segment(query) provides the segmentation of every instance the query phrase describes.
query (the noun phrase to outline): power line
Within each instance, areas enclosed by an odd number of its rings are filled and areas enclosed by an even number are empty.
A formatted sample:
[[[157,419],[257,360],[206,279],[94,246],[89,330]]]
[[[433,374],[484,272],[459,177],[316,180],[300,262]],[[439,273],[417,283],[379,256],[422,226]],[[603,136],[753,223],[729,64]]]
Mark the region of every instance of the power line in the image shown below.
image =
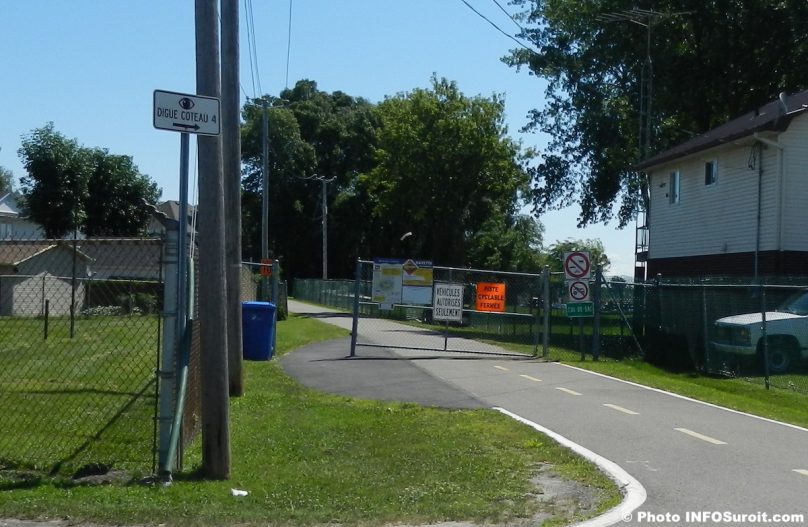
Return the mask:
[[[521,32],[522,32],[526,31],[524,29],[514,17],[500,4],[498,0],[492,0],[502,12],[506,14],[517,27],[519,28]]]
[[[244,5],[245,17],[247,28],[247,38],[253,94],[253,98],[257,98],[257,93],[262,92],[258,62],[257,49],[255,39],[255,30],[254,13],[252,0],[244,0]]]
[[[247,30],[247,39],[250,70],[251,79],[253,95],[253,98],[256,98],[256,89],[254,67],[252,41],[250,37],[251,33],[251,22],[248,9],[248,0],[244,0],[244,5],[245,19]]]
[[[534,52],[535,51],[513,36],[502,29],[487,17],[481,13],[465,0],[459,0],[464,4],[476,14],[487,22],[498,31],[516,43],[521,47],[529,51]]]
[[[286,67],[286,79],[285,86],[288,90],[289,80],[289,68],[290,60],[291,44],[292,22],[292,14],[293,0],[289,0],[289,7],[288,30],[287,48]]]

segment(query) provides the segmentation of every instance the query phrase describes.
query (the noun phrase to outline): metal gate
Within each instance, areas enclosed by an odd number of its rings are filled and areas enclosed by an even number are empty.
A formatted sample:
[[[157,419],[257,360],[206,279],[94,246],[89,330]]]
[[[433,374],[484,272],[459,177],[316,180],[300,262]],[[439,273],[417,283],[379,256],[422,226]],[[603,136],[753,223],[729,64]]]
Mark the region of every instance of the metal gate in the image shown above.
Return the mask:
[[[538,355],[542,336],[543,317],[541,312],[543,275],[538,274],[432,266],[427,263],[410,260],[398,261],[372,261],[358,260],[353,295],[353,325],[351,355],[355,354],[358,347],[375,347],[472,353]],[[435,287],[441,284],[462,285],[462,306],[459,320],[451,322],[436,320],[432,301]],[[397,264],[403,276],[399,280],[395,274]],[[389,296],[385,296],[385,289],[392,292]],[[376,276],[374,289],[374,271]]]

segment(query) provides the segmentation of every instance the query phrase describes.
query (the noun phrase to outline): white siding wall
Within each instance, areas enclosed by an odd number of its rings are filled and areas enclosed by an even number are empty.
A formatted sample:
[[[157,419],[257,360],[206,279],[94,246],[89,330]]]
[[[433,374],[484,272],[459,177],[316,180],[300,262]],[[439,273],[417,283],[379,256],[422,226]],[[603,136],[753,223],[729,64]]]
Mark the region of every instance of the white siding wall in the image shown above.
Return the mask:
[[[649,220],[650,231],[649,258],[663,258],[747,252],[755,251],[758,196],[758,171],[748,168],[751,145],[741,146],[730,145],[713,149],[654,169],[650,177],[651,198]],[[776,248],[778,219],[777,209],[779,196],[776,167],[777,155],[769,149],[764,152],[764,183],[761,237],[761,250],[770,250]],[[680,171],[680,203],[671,204],[668,197],[670,172]],[[717,181],[711,185],[704,185],[704,163],[714,159],[717,163]]]
[[[783,147],[784,183],[783,202],[784,206],[783,225],[783,250],[792,251],[808,251],[808,116],[803,115],[797,118],[792,122],[787,131],[780,135],[780,142]],[[771,151],[777,150],[771,147]]]

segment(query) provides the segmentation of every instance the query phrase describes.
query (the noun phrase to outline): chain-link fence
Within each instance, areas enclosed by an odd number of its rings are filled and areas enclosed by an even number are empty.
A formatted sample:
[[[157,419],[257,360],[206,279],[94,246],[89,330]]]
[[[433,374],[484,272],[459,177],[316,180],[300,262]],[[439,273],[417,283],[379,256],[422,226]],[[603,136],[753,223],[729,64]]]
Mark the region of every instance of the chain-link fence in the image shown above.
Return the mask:
[[[0,241],[0,422],[4,423],[0,440],[0,466],[72,473],[91,466],[98,470],[111,467],[146,473],[154,468],[154,448],[157,356],[160,348],[162,295],[161,258],[162,240],[148,239]]]
[[[712,374],[741,378],[755,382],[808,394],[808,284],[792,282],[749,284],[735,280],[705,279],[696,281],[680,282],[659,280],[643,286],[641,298],[644,304],[646,354],[649,361],[670,369],[703,371]]]
[[[359,280],[294,280],[294,297],[352,312],[354,297],[357,293],[359,314],[357,344],[451,350],[472,347],[466,340],[482,341],[510,351],[540,354],[551,360],[577,360],[590,357],[639,358],[672,371],[696,371],[713,375],[728,376],[808,394],[808,281],[781,281],[750,286],[750,280],[703,279],[684,282],[658,279],[648,282],[631,282],[618,278],[594,278],[588,282],[594,304],[591,316],[572,316],[568,287],[563,273],[549,273],[545,283],[540,275],[433,267],[434,284],[450,282],[463,285],[462,322],[448,323],[432,321],[432,303],[416,304],[397,299],[385,306],[373,298],[373,262],[360,262]],[[480,312],[475,308],[478,286],[487,283],[504,284],[504,304],[501,312]],[[424,340],[422,331],[402,331],[400,327],[385,323],[394,320],[432,333]]]
[[[288,297],[287,282],[281,279],[281,269],[279,264],[277,260],[272,264],[264,264],[248,262],[242,262],[241,271],[241,301],[266,301],[274,303],[277,309],[278,320],[286,320],[288,313],[287,301]]]

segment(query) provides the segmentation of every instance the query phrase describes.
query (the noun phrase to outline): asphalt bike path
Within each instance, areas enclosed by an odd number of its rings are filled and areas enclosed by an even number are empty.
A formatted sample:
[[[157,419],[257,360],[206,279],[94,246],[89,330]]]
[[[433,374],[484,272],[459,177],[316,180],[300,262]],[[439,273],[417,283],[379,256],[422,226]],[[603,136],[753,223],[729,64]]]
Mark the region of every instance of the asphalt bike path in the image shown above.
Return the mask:
[[[646,501],[630,514],[621,525],[808,525],[808,430],[731,411],[564,365],[511,355],[487,344],[475,353],[466,353],[359,346],[355,358],[347,358],[351,343],[347,340],[311,346],[296,359],[297,351],[284,357],[283,367],[306,384],[328,391],[372,399],[410,401],[436,406],[498,407],[546,428],[611,461],[637,479],[647,493]],[[443,344],[442,335],[389,321],[360,319],[357,337],[360,343],[432,347]],[[306,314],[350,330],[351,318],[328,309],[289,300],[289,311]],[[466,339],[450,339],[457,348],[472,349]],[[784,514],[798,514],[803,518],[776,518]]]

